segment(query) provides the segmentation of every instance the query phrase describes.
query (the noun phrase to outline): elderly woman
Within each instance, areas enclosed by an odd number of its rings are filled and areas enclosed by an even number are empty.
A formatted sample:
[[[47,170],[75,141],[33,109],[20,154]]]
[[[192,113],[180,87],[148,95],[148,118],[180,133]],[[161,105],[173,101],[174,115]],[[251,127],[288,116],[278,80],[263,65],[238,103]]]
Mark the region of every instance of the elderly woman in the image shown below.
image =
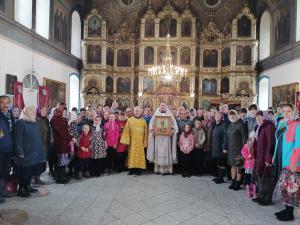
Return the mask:
[[[31,178],[34,176],[38,176],[42,173],[44,169],[45,157],[45,152],[43,151],[43,147],[41,135],[40,131],[36,122],[36,110],[34,106],[30,106],[23,109],[20,118],[17,122],[15,126],[15,140],[16,162],[18,170],[19,180],[19,186],[18,195],[22,197],[30,197],[30,193],[33,193],[38,191],[37,189],[33,189],[30,185]]]
[[[223,153],[227,153],[227,162],[230,167],[231,165],[231,172],[232,182],[230,186],[229,185],[229,189],[238,190],[240,189],[242,174],[240,173],[240,169],[243,165],[241,151],[246,141],[246,137],[247,137],[243,124],[239,119],[238,121],[238,115],[237,111],[233,110],[229,110],[228,117],[230,122],[227,129],[227,149],[223,151],[225,152]]]
[[[19,121],[20,113],[20,109],[16,106],[15,105],[12,109],[12,113],[14,120],[15,123],[18,119]]]

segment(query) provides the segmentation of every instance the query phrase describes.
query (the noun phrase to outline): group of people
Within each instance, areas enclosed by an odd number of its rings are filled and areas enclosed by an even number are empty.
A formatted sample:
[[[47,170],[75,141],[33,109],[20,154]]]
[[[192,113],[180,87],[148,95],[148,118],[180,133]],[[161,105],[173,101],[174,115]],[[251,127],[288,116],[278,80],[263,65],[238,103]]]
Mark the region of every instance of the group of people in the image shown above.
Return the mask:
[[[125,112],[119,111],[117,103],[113,103],[111,107],[99,105],[95,108],[91,106],[78,110],[73,107],[69,113],[64,102],[60,102],[50,112],[44,105],[37,109],[33,106],[25,107],[22,111],[17,108],[10,108],[10,99],[6,96],[0,96],[0,203],[5,202],[5,197],[12,197],[6,188],[11,171],[15,171],[18,185],[18,195],[22,197],[29,197],[32,193],[37,192],[36,186],[46,184],[39,178],[48,166],[49,172],[58,183],[67,184],[71,178],[78,179],[96,177],[106,174],[118,173],[126,171],[131,175],[139,176],[145,170],[164,175],[176,173],[181,173],[183,177],[200,176],[206,173],[214,175],[213,181],[217,184],[225,183],[225,175],[231,182],[229,189],[238,190],[244,185],[247,197],[264,206],[272,204],[272,198],[276,182],[282,171],[286,170],[296,173],[300,173],[300,121],[295,118],[295,108],[289,104],[277,108],[276,114],[271,107],[267,112],[259,111],[256,105],[250,105],[248,109],[242,108],[238,113],[235,109],[229,110],[225,104],[211,110],[197,109],[188,110],[183,107],[170,109],[164,102],[152,114],[152,109],[147,107],[143,109],[141,107],[127,108]],[[293,206],[287,204],[285,210],[276,213],[277,220],[286,221],[293,220]],[[157,129],[163,123],[163,129]]]

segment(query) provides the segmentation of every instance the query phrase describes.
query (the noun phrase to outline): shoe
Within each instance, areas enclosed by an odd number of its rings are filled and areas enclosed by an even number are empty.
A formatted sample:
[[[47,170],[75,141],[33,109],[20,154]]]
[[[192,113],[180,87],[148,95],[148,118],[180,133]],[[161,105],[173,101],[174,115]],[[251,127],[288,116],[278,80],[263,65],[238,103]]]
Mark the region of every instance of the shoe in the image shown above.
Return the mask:
[[[38,191],[39,190],[34,188],[30,185],[28,185],[27,189],[29,193],[37,193]]]
[[[246,197],[251,198],[252,198],[251,190],[250,189],[250,185],[246,185]]]
[[[223,178],[218,178],[215,180],[215,184],[221,184],[225,182]]]
[[[186,177],[187,175],[186,174],[182,174],[182,177]]]
[[[291,212],[287,210],[285,210],[285,212],[281,214],[278,215],[277,218],[279,221],[293,221],[294,219],[293,211]]]
[[[216,177],[218,178],[213,178],[212,181],[214,181],[214,182],[218,180],[220,178]]]
[[[264,206],[268,206],[273,205],[273,204],[272,200],[259,199],[258,201],[257,201],[259,205]]]
[[[232,182],[230,186],[229,185],[228,189],[234,189],[236,181],[237,180],[232,180]]]
[[[21,197],[26,198],[30,197],[32,195],[28,192],[29,191],[25,189],[27,188],[23,188],[19,189],[19,190],[17,195]]]
[[[252,193],[251,191],[252,195],[252,199],[257,199],[257,186],[254,184],[249,185],[251,186],[251,187]]]
[[[233,189],[235,191],[237,191],[241,189],[240,187],[241,181],[236,181],[234,186]]]
[[[282,214],[286,213],[286,209],[282,210],[278,212],[275,212],[274,214],[276,217]]]

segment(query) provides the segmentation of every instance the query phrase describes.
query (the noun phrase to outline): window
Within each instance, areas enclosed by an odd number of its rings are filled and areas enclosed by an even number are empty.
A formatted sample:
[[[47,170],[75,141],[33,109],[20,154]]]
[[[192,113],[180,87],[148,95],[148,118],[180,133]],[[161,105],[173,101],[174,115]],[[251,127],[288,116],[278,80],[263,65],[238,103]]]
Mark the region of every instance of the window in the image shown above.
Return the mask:
[[[79,98],[80,88],[79,77],[75,74],[71,74],[69,80],[69,89],[70,87],[69,96],[69,108],[75,107],[78,108],[79,106]]]
[[[32,28],[32,0],[15,0],[15,20],[26,27],[30,29]]]
[[[71,39],[71,53],[75,56],[79,58],[81,57],[81,22],[79,14],[77,11],[74,11],[72,15],[72,22]]]
[[[49,39],[49,27],[50,9],[50,0],[36,0],[36,33],[37,33],[47,39]]]
[[[265,11],[262,16],[261,18],[260,25],[260,39],[259,52],[259,56],[260,60],[261,60],[270,56],[270,41],[271,35],[270,28],[271,30],[270,17],[270,13],[267,11]]]
[[[267,77],[262,77],[259,81],[259,91],[258,100],[259,108],[262,110],[267,110],[269,105],[269,78]]]
[[[35,108],[38,104],[38,93],[39,83],[36,77],[32,74],[29,74],[25,76],[23,80],[23,95],[25,106],[35,106]]]
[[[297,16],[296,27],[297,25],[296,30],[296,41],[300,41],[300,0],[297,0]]]

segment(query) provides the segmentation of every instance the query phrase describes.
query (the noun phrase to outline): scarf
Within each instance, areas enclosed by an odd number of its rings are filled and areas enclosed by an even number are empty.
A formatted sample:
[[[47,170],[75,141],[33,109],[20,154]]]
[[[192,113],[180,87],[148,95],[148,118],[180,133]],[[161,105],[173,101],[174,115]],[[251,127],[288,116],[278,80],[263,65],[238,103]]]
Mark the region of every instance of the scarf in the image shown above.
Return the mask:
[[[186,132],[185,130],[183,133],[185,138],[189,137],[187,136],[191,134],[191,131]]]
[[[100,128],[101,123],[97,124],[99,125],[94,124],[93,126],[95,127],[95,131],[98,132],[102,131],[101,130],[101,126]]]

